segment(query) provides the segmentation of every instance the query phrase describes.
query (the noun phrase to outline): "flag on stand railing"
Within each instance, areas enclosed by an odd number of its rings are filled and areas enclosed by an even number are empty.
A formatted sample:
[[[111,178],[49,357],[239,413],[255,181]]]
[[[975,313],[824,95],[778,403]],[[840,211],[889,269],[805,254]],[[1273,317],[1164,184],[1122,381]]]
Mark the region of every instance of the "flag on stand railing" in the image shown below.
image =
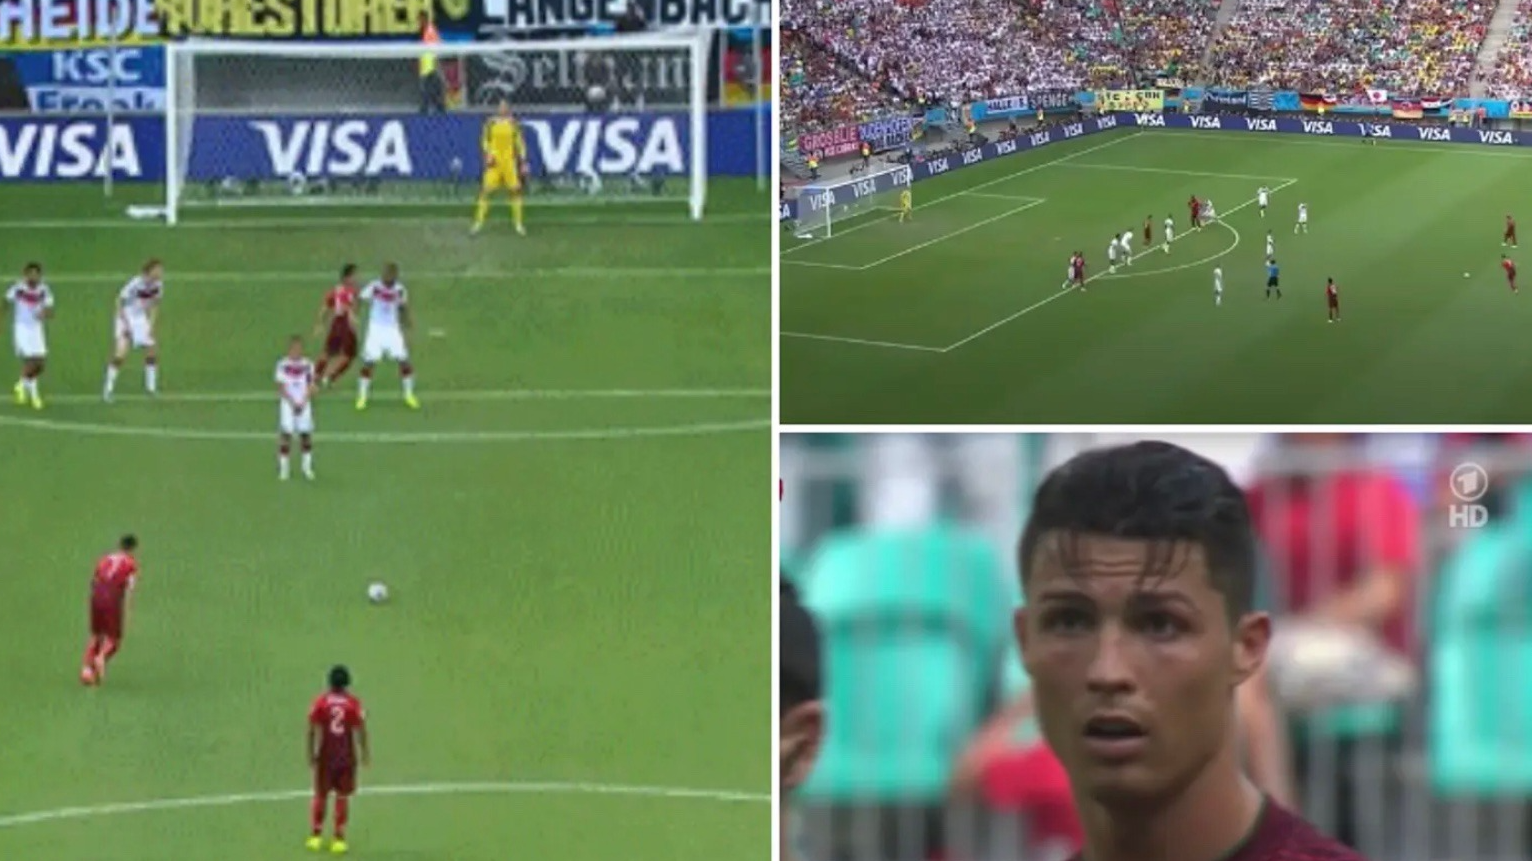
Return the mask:
[[[1368,88],[1366,92],[1369,102],[1375,106],[1387,104],[1389,100],[1388,91],[1383,89],[1376,89]]]

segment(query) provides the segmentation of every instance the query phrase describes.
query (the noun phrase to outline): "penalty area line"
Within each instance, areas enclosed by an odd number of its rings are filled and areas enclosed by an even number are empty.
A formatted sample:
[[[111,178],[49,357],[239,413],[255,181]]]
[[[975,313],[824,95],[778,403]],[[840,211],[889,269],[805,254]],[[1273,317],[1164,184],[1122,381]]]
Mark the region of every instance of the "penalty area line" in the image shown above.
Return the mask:
[[[571,795],[593,795],[734,803],[770,803],[771,794],[735,790],[581,782],[486,782],[436,782],[362,787],[357,794],[366,797],[490,794]],[[312,789],[293,790],[151,799],[143,801],[65,807],[4,815],[0,815],[0,830],[52,822],[139,813],[294,801],[312,797]]]

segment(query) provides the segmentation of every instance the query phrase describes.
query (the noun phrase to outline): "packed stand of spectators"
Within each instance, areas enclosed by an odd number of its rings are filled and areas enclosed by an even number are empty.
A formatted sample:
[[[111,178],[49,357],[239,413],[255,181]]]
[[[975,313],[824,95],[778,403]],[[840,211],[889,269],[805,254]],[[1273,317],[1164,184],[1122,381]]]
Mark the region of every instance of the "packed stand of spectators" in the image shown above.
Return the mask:
[[[1486,82],[1490,98],[1511,99],[1532,97],[1532,0],[1520,0],[1517,5],[1512,26],[1506,41],[1495,58],[1495,63]]]
[[[781,25],[793,41],[813,43],[785,53],[784,76],[797,73],[792,64],[801,64],[803,81],[789,101],[787,117],[845,109],[824,107],[823,103],[870,98],[859,88],[866,81],[878,92],[895,94],[912,102],[945,104],[1016,95],[1031,91],[1077,90],[1083,87],[1119,87],[1151,82],[1154,75],[1164,70],[1195,78],[1203,47],[1210,38],[1217,7],[1214,0],[903,0],[804,0],[784,5]],[[812,59],[814,47],[839,60],[838,65]],[[834,76],[835,82],[817,80],[816,75]]]
[[[1221,34],[1210,58],[1218,83],[1239,88],[1258,86],[1330,94],[1343,99],[1364,99],[1367,87],[1416,96],[1448,95],[1467,92],[1495,5],[1491,0],[1245,0]]]
[[[781,32],[780,109],[784,126],[799,133],[823,131],[845,123],[870,120],[902,108],[902,100],[890,91],[840,65],[836,57],[807,38],[802,30],[784,28]]]

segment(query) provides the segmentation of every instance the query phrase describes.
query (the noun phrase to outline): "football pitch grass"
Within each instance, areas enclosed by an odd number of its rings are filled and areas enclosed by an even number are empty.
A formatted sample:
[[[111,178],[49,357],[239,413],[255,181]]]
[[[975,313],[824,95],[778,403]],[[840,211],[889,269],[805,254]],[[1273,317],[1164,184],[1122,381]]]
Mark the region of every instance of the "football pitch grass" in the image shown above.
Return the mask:
[[[39,258],[58,298],[42,412],[0,402],[1,540],[7,548],[0,585],[1,858],[64,861],[258,860],[308,857],[304,713],[333,662],[346,662],[368,711],[374,755],[351,811],[351,857],[367,859],[666,861],[764,857],[769,851],[770,661],[770,262],[767,200],[750,185],[715,184],[708,221],[690,224],[683,209],[529,209],[527,238],[512,234],[503,204],[483,236],[467,236],[469,212],[275,211],[198,214],[178,228],[134,224],[116,214],[131,188],[104,204],[97,189],[9,189],[0,240],[6,271]],[[395,367],[380,365],[369,410],[354,410],[355,370],[316,402],[316,482],[277,482],[274,367],[289,333],[308,333],[321,297],[347,259],[371,278],[385,259],[398,260],[412,297],[420,411],[403,408]],[[151,254],[166,260],[160,398],[143,398],[141,362],[130,359],[112,406],[98,400],[116,290]],[[140,536],[143,571],[122,649],[99,690],[78,683],[90,568],[122,532]],[[370,606],[364,589],[376,577],[393,589],[389,604]]]
[[[1532,295],[1511,295],[1500,269],[1502,227],[1509,212],[1532,224],[1532,156],[1491,148],[1226,133],[1126,130],[1069,141],[916,184],[914,222],[901,224],[883,214],[854,218],[827,239],[782,238],[780,419],[786,424],[937,423],[1511,423],[1532,421],[1532,350],[1527,347]],[[1108,238],[1125,230],[1134,232],[1135,261],[1112,276],[1103,270]],[[1188,235],[1186,201],[1193,195],[1214,201],[1225,221]],[[1284,299],[1264,299],[1264,236],[1273,231]],[[1143,219],[1151,216],[1157,245],[1166,215],[1174,215],[1179,234],[1169,254],[1142,246]],[[1087,291],[1062,290],[1067,258],[1082,250],[1090,263]],[[1340,284],[1342,321],[1328,324],[1323,293],[1327,276]],[[1299,201],[1311,207],[1309,234],[1293,236]],[[1263,183],[1275,192],[1264,221],[1254,200]],[[1214,306],[1213,267],[1224,271],[1223,305]]]

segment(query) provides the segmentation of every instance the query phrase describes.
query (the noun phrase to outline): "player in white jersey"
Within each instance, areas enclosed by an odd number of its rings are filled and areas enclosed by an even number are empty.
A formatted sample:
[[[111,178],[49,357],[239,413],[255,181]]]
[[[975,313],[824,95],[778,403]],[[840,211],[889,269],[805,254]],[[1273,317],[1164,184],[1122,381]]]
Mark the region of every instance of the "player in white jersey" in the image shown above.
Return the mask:
[[[1263,186],[1259,188],[1257,193],[1258,205],[1261,217],[1264,219],[1269,202],[1269,196],[1270,192],[1267,187]]]
[[[1109,267],[1109,273],[1115,273],[1117,265],[1119,261],[1120,250],[1118,237],[1114,235],[1111,239],[1107,251],[1107,255]]]
[[[1167,216],[1164,222],[1164,235],[1163,248],[1165,253],[1169,254],[1171,244],[1174,240],[1174,230],[1175,224],[1173,216]]]
[[[289,460],[293,434],[299,435],[302,456],[302,470],[306,479],[313,480],[312,437],[315,428],[312,403],[312,398],[316,390],[315,366],[303,353],[303,342],[301,336],[293,336],[290,341],[287,353],[277,364],[274,377],[280,398],[279,415],[280,442],[279,447],[279,478],[284,481],[289,478]]]
[[[1275,256],[1275,251],[1274,238],[1272,232],[1268,230],[1265,242],[1265,255],[1269,260]]]
[[[1223,293],[1223,275],[1221,267],[1215,267],[1213,274],[1213,285],[1215,300],[1215,306],[1221,306],[1221,301]]]
[[[1204,223],[1211,223],[1217,219],[1216,209],[1212,201],[1209,199],[1204,202],[1201,217]]]
[[[163,265],[158,259],[150,259],[143,267],[141,273],[130,280],[119,293],[114,324],[114,353],[107,369],[103,393],[104,400],[110,401],[114,394],[116,379],[130,349],[142,349],[145,353],[145,389],[151,396],[157,392],[157,345],[155,337],[156,322],[163,291]]]
[[[38,388],[38,380],[44,369],[46,354],[45,320],[51,316],[54,304],[51,288],[42,280],[42,269],[40,264],[33,262],[25,265],[21,279],[9,288],[5,297],[12,310],[13,320],[13,340],[16,354],[21,364],[20,376],[14,388],[15,401],[20,405],[30,404],[35,410],[43,407]]]
[[[1297,234],[1301,232],[1306,234],[1308,225],[1308,211],[1306,203],[1300,203],[1298,207],[1297,223],[1295,224],[1294,233]]]
[[[1133,236],[1132,230],[1128,230],[1123,232],[1120,238],[1120,243],[1125,265],[1131,265],[1132,259],[1131,243]]]
[[[373,369],[379,359],[386,358],[399,364],[405,404],[412,409],[419,409],[419,403],[414,394],[413,370],[410,363],[405,335],[411,324],[406,287],[399,280],[398,266],[392,262],[384,265],[380,279],[372,282],[363,289],[361,299],[369,304],[368,326],[363,349],[363,366],[360,373],[359,392],[356,404],[358,411],[367,407]]]

